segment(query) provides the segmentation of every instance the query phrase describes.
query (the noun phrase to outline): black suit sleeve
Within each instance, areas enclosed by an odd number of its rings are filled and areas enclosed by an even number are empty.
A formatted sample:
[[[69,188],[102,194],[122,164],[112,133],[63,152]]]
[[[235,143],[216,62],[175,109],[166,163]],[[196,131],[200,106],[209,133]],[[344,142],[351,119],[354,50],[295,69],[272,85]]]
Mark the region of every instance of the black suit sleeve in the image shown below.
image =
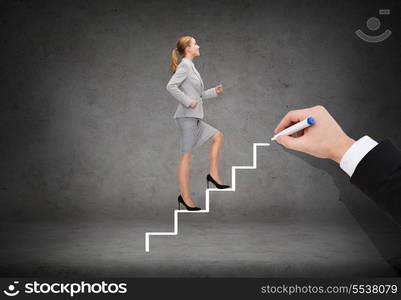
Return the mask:
[[[351,178],[351,183],[355,185],[372,199],[383,209],[393,217],[395,221],[401,224],[401,152],[387,139],[380,143],[365,155],[365,156],[358,164]]]

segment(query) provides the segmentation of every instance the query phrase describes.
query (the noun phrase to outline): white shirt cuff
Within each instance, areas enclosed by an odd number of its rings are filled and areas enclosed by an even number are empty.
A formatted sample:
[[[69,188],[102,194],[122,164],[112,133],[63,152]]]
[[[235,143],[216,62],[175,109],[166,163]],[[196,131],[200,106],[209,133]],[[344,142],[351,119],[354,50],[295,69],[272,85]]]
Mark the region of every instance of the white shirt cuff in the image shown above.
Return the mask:
[[[357,166],[364,156],[378,144],[375,140],[372,139],[368,136],[364,136],[354,143],[346,152],[343,156],[340,162],[340,166],[342,170],[346,172],[351,178]]]

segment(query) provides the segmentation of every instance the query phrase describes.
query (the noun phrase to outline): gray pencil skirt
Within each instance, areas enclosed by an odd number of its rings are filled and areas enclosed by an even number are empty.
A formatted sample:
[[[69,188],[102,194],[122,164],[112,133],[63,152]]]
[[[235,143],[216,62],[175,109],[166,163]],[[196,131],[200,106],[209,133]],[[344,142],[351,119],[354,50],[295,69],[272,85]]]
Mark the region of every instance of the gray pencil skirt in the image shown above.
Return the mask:
[[[180,130],[180,155],[190,152],[201,145],[205,142],[216,133],[218,132],[218,130],[201,119],[192,117],[182,117],[174,119]]]

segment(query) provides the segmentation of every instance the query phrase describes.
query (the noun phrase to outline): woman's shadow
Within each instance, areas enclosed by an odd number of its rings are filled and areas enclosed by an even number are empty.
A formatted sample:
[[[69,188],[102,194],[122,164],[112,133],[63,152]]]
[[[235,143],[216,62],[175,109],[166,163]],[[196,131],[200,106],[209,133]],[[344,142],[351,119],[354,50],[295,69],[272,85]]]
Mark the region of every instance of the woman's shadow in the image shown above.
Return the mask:
[[[330,175],[340,194],[339,199],[345,206],[352,215],[383,257],[395,270],[401,277],[401,225],[397,223],[392,219],[376,205],[374,201],[369,198],[356,187],[350,183],[350,179],[346,173],[333,161],[326,159],[319,159],[300,152],[287,149],[280,145],[284,151],[301,159],[313,167],[324,171]]]

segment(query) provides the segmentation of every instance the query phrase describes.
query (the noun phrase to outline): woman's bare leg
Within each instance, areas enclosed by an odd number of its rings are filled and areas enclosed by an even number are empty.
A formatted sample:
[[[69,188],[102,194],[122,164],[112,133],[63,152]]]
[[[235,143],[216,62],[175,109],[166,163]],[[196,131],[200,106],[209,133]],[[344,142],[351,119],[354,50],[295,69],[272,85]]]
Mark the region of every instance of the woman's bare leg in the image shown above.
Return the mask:
[[[222,184],[222,182],[219,176],[219,160],[220,154],[224,139],[224,136],[222,132],[219,131],[216,133],[210,138],[212,142],[210,149],[209,157],[210,161],[210,175],[215,179],[217,183]]]
[[[182,154],[179,160],[178,167],[177,176],[178,174],[178,179],[181,195],[185,203],[189,206],[193,207],[195,206],[192,201],[190,196],[189,185],[189,177],[190,163],[192,158],[192,154],[190,151],[189,153]]]

